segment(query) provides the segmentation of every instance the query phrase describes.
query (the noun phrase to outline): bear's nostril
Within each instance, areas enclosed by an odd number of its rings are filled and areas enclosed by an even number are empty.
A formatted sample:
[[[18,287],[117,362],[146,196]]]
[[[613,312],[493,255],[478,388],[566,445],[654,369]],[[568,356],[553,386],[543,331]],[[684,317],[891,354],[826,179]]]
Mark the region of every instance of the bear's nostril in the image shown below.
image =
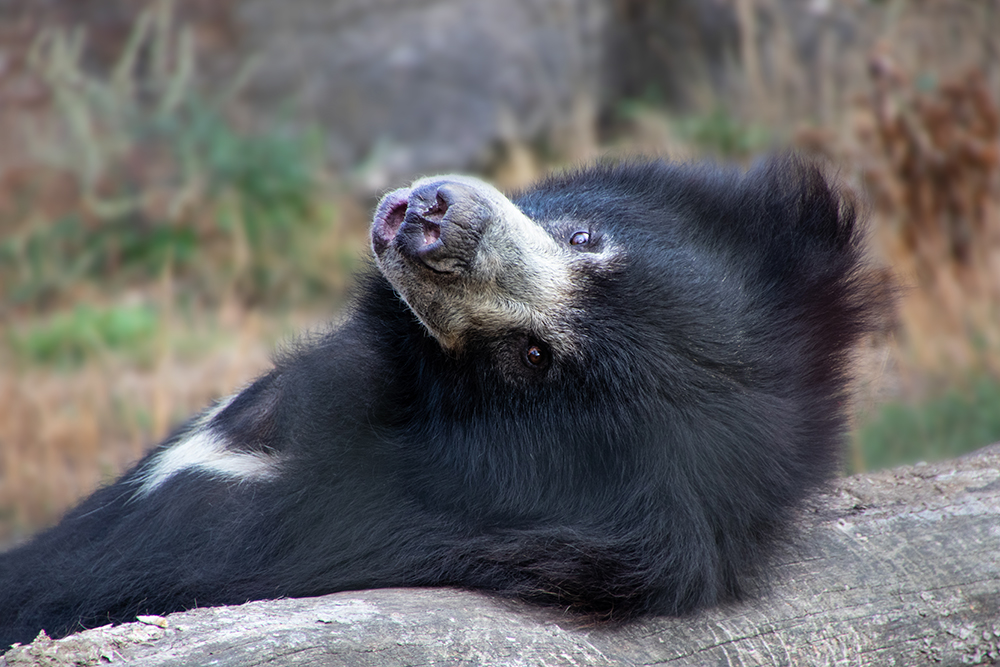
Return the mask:
[[[449,206],[448,202],[445,200],[440,191],[436,194],[436,200],[433,206],[426,211],[422,217],[427,220],[435,223],[439,223],[447,213]]]
[[[475,256],[485,223],[491,219],[495,212],[486,197],[477,191],[476,183],[467,183],[459,179],[440,178],[417,183],[407,193],[407,206],[404,212],[404,219],[390,245],[410,261],[419,262],[439,274],[460,274]],[[381,245],[376,241],[373,245],[378,256]]]
[[[425,247],[431,245],[440,239],[441,233],[441,222],[447,213],[449,207],[448,203],[439,191],[436,195],[434,204],[423,213],[420,217],[420,223],[422,228]]]
[[[424,245],[427,246],[432,244],[439,240],[441,233],[441,229],[440,225],[425,218],[422,222],[422,228],[424,241]]]

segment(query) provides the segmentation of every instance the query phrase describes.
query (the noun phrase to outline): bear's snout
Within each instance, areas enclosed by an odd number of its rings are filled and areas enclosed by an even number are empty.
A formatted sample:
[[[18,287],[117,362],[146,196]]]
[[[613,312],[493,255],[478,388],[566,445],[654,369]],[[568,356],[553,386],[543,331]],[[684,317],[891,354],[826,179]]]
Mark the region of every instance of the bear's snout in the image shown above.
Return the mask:
[[[499,217],[499,212],[490,197],[477,192],[475,184],[449,180],[436,180],[417,184],[411,189],[399,189],[385,196],[378,209],[372,231],[372,246],[377,256],[381,258],[391,245],[406,258],[417,262],[438,273],[451,274],[463,272],[470,265],[486,227]]]

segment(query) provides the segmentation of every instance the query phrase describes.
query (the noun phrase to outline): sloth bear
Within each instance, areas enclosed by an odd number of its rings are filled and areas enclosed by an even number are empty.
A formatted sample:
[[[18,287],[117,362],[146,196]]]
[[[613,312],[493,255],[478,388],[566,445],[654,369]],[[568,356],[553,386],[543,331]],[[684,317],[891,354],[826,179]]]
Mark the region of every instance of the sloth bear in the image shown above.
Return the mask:
[[[271,371],[187,423],[115,483],[99,490],[35,540],[0,557],[0,642],[29,642],[43,627],[53,637],[150,613],[377,587],[457,586],[551,604],[604,620],[679,613],[741,595],[805,496],[834,475],[844,434],[848,352],[887,306],[864,263],[863,232],[855,212],[818,169],[790,156],[763,161],[750,169],[651,162],[602,165],[549,178],[511,199],[475,177],[426,177],[384,196],[375,214],[370,237],[377,267],[360,277],[346,321],[280,355]]]

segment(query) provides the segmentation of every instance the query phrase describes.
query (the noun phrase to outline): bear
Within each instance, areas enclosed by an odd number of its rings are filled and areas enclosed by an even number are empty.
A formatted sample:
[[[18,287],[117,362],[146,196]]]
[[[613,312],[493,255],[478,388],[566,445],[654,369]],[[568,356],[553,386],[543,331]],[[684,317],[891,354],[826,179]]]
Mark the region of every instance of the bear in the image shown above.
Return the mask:
[[[373,262],[360,275],[341,323],[289,345],[264,375],[183,425],[114,483],[99,489],[55,525],[0,558],[0,642],[30,642],[42,628],[55,638],[100,625],[192,608],[381,587],[452,586],[558,607],[586,618],[619,622],[645,615],[674,615],[748,595],[807,499],[837,473],[845,432],[852,349],[890,307],[866,257],[865,225],[854,204],[821,169],[794,154],[762,159],[746,169],[707,163],[628,160],[567,170],[509,197],[477,177],[450,175],[422,178],[381,198],[370,230]]]

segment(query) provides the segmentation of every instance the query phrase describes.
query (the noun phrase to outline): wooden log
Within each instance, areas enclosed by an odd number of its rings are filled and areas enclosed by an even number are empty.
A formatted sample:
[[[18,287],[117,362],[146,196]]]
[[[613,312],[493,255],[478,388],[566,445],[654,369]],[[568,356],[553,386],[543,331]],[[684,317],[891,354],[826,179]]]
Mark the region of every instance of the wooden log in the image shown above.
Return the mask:
[[[678,665],[921,665],[994,664],[1000,661],[1000,444],[959,459],[844,478],[802,513],[796,536],[753,597],[681,618],[656,618],[614,627],[587,624],[573,616],[472,592],[444,589],[392,589],[341,593],[316,598],[253,602],[241,606],[201,609],[83,632],[55,642],[45,637],[5,653],[0,665],[73,665],[126,664],[150,667],[208,664],[235,667],[253,665]]]

